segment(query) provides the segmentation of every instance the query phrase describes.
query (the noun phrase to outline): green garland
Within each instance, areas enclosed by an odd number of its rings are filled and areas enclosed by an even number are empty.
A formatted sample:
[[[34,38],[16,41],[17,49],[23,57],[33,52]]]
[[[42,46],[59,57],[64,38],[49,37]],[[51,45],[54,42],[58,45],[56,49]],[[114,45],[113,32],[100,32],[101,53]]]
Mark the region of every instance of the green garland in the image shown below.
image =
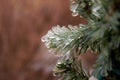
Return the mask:
[[[49,31],[48,32],[43,38],[42,36],[42,41],[46,43],[45,44],[52,52],[56,53],[59,57],[58,63],[55,68],[54,71],[54,75],[56,75],[60,77],[60,80],[89,80],[91,76],[93,76],[98,80],[119,80],[120,78],[120,5],[120,0],[70,0],[71,4],[71,6],[70,8],[73,12],[73,16],[81,15],[79,16],[87,19],[88,20],[88,24],[85,25],[81,24],[78,26],[74,26],[70,25],[67,27],[60,27],[59,25],[55,27],[51,28],[53,29]],[[90,75],[88,71],[87,71],[83,68],[79,59],[80,58],[78,58],[82,52],[83,54],[89,49],[90,49],[96,53],[98,54],[98,59],[97,59],[95,64],[94,65],[94,70],[92,75]]]

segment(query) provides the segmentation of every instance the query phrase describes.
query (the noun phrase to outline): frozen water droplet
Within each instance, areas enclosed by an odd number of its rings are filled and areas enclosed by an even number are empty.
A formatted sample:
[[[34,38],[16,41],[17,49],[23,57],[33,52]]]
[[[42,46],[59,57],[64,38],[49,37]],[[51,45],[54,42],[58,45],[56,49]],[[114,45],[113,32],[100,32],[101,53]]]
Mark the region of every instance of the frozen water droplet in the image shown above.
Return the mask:
[[[71,42],[66,42],[65,45],[67,45]]]
[[[43,36],[41,39],[42,42],[46,42],[46,36]]]
[[[73,16],[78,16],[78,13],[77,12],[73,12],[72,15]]]
[[[56,40],[59,41],[60,39],[61,38],[57,37]]]
[[[74,1],[72,1],[71,4],[70,9],[73,13],[72,14],[73,16],[77,16],[79,14],[76,12],[76,8],[77,9],[79,4],[78,4]]]
[[[50,39],[56,38],[53,36],[49,36]]]
[[[98,80],[93,76],[92,76],[88,79],[91,80]]]

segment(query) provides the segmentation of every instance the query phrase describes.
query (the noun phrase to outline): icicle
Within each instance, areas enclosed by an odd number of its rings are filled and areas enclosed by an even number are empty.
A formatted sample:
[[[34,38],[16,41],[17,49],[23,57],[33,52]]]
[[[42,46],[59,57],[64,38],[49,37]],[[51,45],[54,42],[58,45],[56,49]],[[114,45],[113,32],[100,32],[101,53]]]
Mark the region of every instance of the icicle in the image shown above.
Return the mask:
[[[78,4],[73,0],[71,0],[71,2],[70,6],[71,4],[70,9],[73,13],[72,12],[72,16],[78,16],[78,12],[75,10],[77,9],[79,4]]]
[[[41,39],[42,42],[46,42],[47,38],[46,40],[46,36],[43,36]]]

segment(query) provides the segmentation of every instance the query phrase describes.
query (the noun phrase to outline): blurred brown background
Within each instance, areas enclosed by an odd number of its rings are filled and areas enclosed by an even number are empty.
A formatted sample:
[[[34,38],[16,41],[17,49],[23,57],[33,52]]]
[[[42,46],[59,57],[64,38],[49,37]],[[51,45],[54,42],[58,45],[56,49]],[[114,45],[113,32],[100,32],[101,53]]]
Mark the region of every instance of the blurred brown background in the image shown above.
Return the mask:
[[[53,77],[52,72],[52,70],[56,62],[56,59],[54,55],[49,53],[48,51],[41,41],[41,37],[46,34],[49,29],[53,26],[58,24],[62,25],[66,25],[70,24],[74,25],[85,22],[84,21],[78,17],[72,17],[69,8],[69,0],[0,0],[0,80],[57,80],[57,78]]]

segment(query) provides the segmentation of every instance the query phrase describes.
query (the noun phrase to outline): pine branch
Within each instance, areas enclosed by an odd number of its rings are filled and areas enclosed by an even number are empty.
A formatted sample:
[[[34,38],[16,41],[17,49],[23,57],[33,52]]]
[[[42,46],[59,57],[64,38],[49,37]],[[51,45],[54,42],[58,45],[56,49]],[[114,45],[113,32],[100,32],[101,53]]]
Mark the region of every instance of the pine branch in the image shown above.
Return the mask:
[[[83,35],[82,31],[86,29],[87,27],[84,26],[86,25],[81,25],[81,27],[73,26],[69,25],[68,27],[63,27],[65,26],[61,27],[59,25],[57,26],[52,28],[52,30],[48,31],[48,32],[42,39],[43,43],[44,41],[46,45],[50,50],[55,51],[54,53],[61,55],[63,55],[68,52],[75,48],[77,44],[79,39],[80,39],[81,35],[82,37]]]
[[[88,50],[86,49],[90,49],[99,54],[98,58],[95,64],[94,70],[94,74],[93,75],[98,79],[103,80],[103,77],[104,77],[105,80],[109,79],[112,80],[117,80],[118,77],[119,79],[120,71],[120,61],[120,55],[119,57],[120,52],[119,47],[120,49],[120,10],[119,6],[120,2],[119,0],[70,0],[71,2],[71,9],[73,12],[73,16],[75,16],[79,15],[87,19],[88,20],[88,24],[85,25],[81,24],[78,26],[73,26],[69,25],[68,27],[63,27],[57,26],[52,28],[52,30],[48,31],[47,35],[45,35],[42,39],[45,44],[49,49],[55,53],[60,56],[60,65],[59,62],[56,66],[55,70],[56,74],[62,77],[61,80],[88,80],[88,77],[91,77],[86,74],[81,66],[81,65],[80,61],[77,60],[78,56],[82,53],[84,53]],[[103,76],[102,78],[98,77],[100,76]],[[74,54],[77,55],[77,56],[72,55]]]

